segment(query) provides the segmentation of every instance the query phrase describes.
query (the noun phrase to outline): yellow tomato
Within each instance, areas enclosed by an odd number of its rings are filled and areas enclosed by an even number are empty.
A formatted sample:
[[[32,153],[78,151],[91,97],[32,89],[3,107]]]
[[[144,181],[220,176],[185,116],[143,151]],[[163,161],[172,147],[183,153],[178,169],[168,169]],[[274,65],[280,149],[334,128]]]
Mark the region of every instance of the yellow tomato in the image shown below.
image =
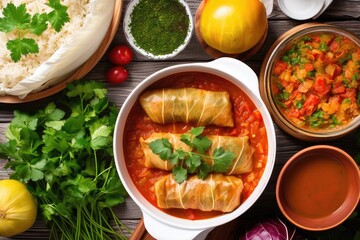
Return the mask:
[[[37,211],[37,206],[35,201],[33,197],[24,184],[16,180],[12,180],[0,180],[0,236],[6,237],[10,237],[25,231],[31,227],[34,223],[36,219]]]
[[[200,19],[200,33],[205,42],[211,47],[228,54],[238,54],[246,51],[255,46],[260,41],[264,34],[267,27],[267,17],[265,8],[263,4],[260,0],[205,0],[205,2]]]

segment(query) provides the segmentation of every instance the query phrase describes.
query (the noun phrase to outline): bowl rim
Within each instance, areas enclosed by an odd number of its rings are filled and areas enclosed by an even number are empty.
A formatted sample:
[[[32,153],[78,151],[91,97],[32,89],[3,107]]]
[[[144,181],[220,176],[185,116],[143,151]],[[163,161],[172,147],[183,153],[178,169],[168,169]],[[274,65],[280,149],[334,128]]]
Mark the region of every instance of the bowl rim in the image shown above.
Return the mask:
[[[214,227],[230,221],[241,215],[251,207],[255,203],[262,193],[270,180],[275,162],[276,144],[275,132],[270,115],[260,97],[251,91],[246,85],[241,83],[229,74],[203,63],[192,63],[188,64],[181,64],[168,67],[158,71],[149,76],[136,87],[126,99],[121,109],[115,126],[114,137],[114,150],[123,145],[123,137],[116,138],[117,135],[122,136],[126,120],[120,120],[121,116],[127,116],[139,96],[145,89],[164,77],[177,73],[190,72],[203,72],[217,75],[239,86],[240,83],[242,91],[252,100],[263,116],[265,126],[267,130],[268,144],[269,144],[268,151],[267,165],[259,182],[253,193],[236,209],[229,213],[208,219],[194,220],[188,220],[172,216],[160,210],[147,201],[137,189],[130,177],[125,164],[123,151],[115,151],[114,156],[119,175],[126,189],[131,197],[139,207],[149,215],[163,223],[180,229],[195,230]]]
[[[325,4],[325,0],[312,1],[313,3],[312,8],[308,8],[307,11],[303,12],[294,12],[293,9],[289,9],[286,5],[284,0],[277,0],[278,5],[282,12],[289,17],[296,20],[304,20],[309,19],[314,17],[323,9]],[[304,5],[305,5],[309,7],[310,6],[305,3]]]
[[[275,60],[282,52],[283,48],[293,41],[305,34],[316,32],[330,32],[344,35],[354,42],[360,47],[360,39],[352,32],[340,27],[334,25],[319,23],[306,23],[293,27],[279,37],[270,48],[267,53],[262,64],[259,77],[260,89],[260,93],[263,100],[267,106],[274,120],[282,130],[295,137],[301,140],[314,142],[321,141],[328,141],[340,138],[356,129],[360,124],[360,115],[354,118],[351,122],[346,125],[334,130],[318,131],[313,131],[295,126],[291,121],[285,118],[278,108],[273,99],[270,87],[270,78],[267,76],[271,75],[271,71]]]
[[[186,37],[185,36],[184,42],[180,45],[171,53],[160,55],[155,55],[152,53],[148,52],[135,43],[135,41],[130,31],[131,15],[134,9],[138,4],[141,0],[131,0],[126,7],[123,22],[123,30],[125,37],[127,41],[136,52],[150,59],[157,60],[162,60],[169,59],[177,55],[184,50],[189,43],[192,37],[194,29],[194,24],[192,14],[189,6],[185,0],[176,0],[185,7],[186,12],[189,18],[189,26]]]
[[[356,208],[359,202],[360,198],[360,188],[358,189],[357,194],[355,192],[351,202],[347,197],[346,202],[351,206],[347,209],[349,210],[343,217],[340,221],[331,224],[327,226],[323,226],[319,227],[301,224],[289,216],[288,212],[285,210],[284,205],[285,205],[284,201],[280,195],[282,195],[281,191],[283,182],[282,181],[285,174],[289,169],[289,167],[297,162],[301,161],[302,157],[312,154],[320,153],[325,151],[331,155],[333,155],[328,152],[335,152],[343,157],[341,159],[335,158],[342,164],[351,165],[347,169],[353,173],[358,180],[357,182],[351,182],[355,185],[360,186],[360,170],[352,157],[348,153],[341,149],[337,147],[329,145],[314,145],[303,149],[291,156],[282,168],[279,174],[277,179],[275,192],[276,194],[276,201],[279,208],[282,213],[290,222],[299,227],[306,230],[315,231],[319,231],[326,230],[330,229],[339,225],[347,219]],[[331,215],[319,218],[318,221],[321,219],[328,219],[334,216],[332,213]],[[303,219],[307,219],[305,216]]]

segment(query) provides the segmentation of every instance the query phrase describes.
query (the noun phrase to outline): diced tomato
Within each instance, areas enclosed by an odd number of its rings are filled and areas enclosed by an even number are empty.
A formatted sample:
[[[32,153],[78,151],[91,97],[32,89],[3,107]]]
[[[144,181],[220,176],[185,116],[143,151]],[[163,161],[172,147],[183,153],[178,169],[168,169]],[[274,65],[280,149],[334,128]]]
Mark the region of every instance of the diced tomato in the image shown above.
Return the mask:
[[[302,109],[304,109],[307,116],[309,116],[316,110],[316,106],[318,105],[320,101],[319,97],[313,94],[312,94],[308,96],[305,101]]]
[[[320,58],[323,58],[324,54],[323,52],[317,49],[313,49],[312,52],[313,55],[315,59],[316,60]]]
[[[337,41],[333,41],[330,45],[329,47],[332,52],[334,52],[338,51],[340,46],[338,42]]]
[[[338,83],[333,87],[332,92],[334,94],[339,94],[344,93],[346,89],[344,85],[340,82]]]
[[[273,72],[275,73],[273,74],[279,75],[286,69],[288,68],[289,64],[283,61],[280,60],[276,62]]]
[[[322,40],[321,39],[319,35],[315,35],[313,36],[312,37],[312,41],[318,43]]]
[[[314,65],[311,63],[306,63],[305,66],[305,70],[309,71],[313,71],[314,69]]]
[[[331,90],[331,86],[325,83],[327,82],[322,78],[317,78],[314,85],[314,89],[316,93],[320,96],[324,96],[325,95]]]
[[[305,112],[295,108],[292,108],[291,111],[289,111],[287,115],[289,116],[287,117],[293,118],[291,117],[297,118],[301,117],[304,113],[302,112]]]
[[[351,88],[347,88],[349,89],[346,89],[345,93],[341,94],[340,93],[340,97],[344,98],[342,99],[349,98],[354,101],[356,98],[356,91],[357,93],[356,89]]]

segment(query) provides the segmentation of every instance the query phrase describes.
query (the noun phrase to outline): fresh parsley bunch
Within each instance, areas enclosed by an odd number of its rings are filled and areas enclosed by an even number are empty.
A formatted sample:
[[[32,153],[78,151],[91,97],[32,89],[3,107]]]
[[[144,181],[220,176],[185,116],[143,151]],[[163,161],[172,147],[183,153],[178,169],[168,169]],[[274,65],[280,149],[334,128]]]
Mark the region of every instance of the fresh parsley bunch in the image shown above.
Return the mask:
[[[162,160],[168,161],[174,165],[172,172],[174,178],[176,182],[180,183],[186,180],[189,174],[196,174],[200,179],[204,179],[208,176],[210,172],[225,173],[231,165],[236,155],[230,151],[225,151],[222,147],[217,148],[212,152],[212,156],[206,154],[212,143],[210,139],[202,135],[204,127],[198,127],[196,128],[192,128],[189,133],[183,134],[181,136],[181,141],[191,147],[195,151],[185,151],[182,149],[173,149],[172,145],[167,138],[158,139],[151,142],[149,146],[153,153],[159,155]],[[211,167],[203,158],[211,158],[214,164]]]
[[[113,159],[112,136],[118,111],[116,107],[110,105],[107,96],[107,92],[102,83],[93,81],[76,81],[68,86],[62,96],[42,109],[31,115],[25,112],[15,111],[15,116],[6,130],[7,143],[0,144],[0,157],[9,159],[5,167],[14,170],[10,177],[25,183],[37,200],[43,217],[51,230],[51,238],[58,239],[84,239],[88,240],[99,239],[125,239],[123,231],[129,231],[120,221],[111,208],[125,201],[126,192],[117,174]],[[118,227],[115,231],[109,223],[110,217]]]
[[[49,0],[46,5],[53,9],[50,13],[35,13],[33,16],[27,12],[26,4],[22,4],[16,7],[13,3],[8,3],[2,12],[3,16],[0,20],[0,31],[5,33],[16,32],[17,38],[10,40],[6,43],[7,49],[11,52],[10,56],[14,62],[18,62],[22,55],[26,55],[30,53],[39,53],[39,47],[34,39],[26,36],[30,33],[40,36],[48,27],[48,22],[54,28],[56,32],[60,32],[65,23],[71,21],[67,12],[68,8],[60,3],[60,0]]]

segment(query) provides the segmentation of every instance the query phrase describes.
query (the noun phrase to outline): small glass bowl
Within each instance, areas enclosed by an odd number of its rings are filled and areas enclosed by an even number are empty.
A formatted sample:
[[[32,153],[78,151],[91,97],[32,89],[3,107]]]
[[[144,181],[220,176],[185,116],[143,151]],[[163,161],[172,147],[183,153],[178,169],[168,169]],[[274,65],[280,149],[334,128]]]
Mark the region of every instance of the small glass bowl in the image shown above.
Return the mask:
[[[192,16],[191,11],[188,5],[185,0],[178,0],[178,2],[184,6],[186,11],[189,18],[189,27],[187,33],[187,35],[183,43],[176,49],[171,53],[162,55],[155,55],[145,50],[136,44],[136,42],[133,36],[132,36],[130,27],[131,21],[131,16],[133,11],[135,7],[141,0],[132,0],[127,6],[124,17],[123,23],[123,27],[125,35],[126,38],[129,43],[136,52],[146,57],[147,58],[155,60],[162,60],[169,59],[176,56],[177,55],[183,50],[184,50],[190,41],[193,33],[194,25]]]
[[[272,83],[272,79],[271,75],[276,61],[283,53],[289,44],[305,35],[312,33],[321,33],[323,32],[339,34],[348,38],[360,47],[360,39],[350,32],[338,27],[332,25],[316,23],[306,23],[295,27],[286,32],[276,40],[269,50],[262,65],[259,78],[260,82],[260,93],[272,116],[277,125],[289,134],[299,139],[313,142],[333,140],[344,136],[353,131],[360,125],[360,115],[356,117],[346,125],[332,129],[323,130],[319,129],[302,128],[297,126],[283,115],[279,109],[276,103],[271,90]]]

